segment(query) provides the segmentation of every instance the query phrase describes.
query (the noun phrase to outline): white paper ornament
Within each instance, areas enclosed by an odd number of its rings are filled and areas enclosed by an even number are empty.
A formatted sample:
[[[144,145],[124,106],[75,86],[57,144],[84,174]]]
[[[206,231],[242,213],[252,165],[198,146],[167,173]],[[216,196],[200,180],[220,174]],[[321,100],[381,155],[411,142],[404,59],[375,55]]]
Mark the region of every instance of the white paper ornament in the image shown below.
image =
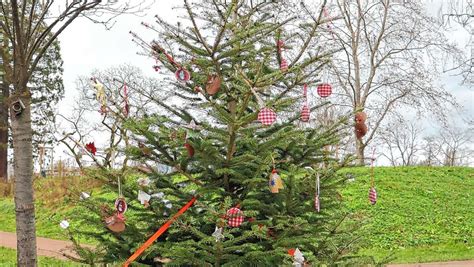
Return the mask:
[[[69,226],[69,222],[66,220],[64,220],[60,222],[60,227],[64,229],[67,229]]]
[[[155,197],[159,199],[160,199],[164,197],[164,193],[162,192],[157,192],[159,193],[155,193],[150,196]]]
[[[217,227],[216,225],[214,233],[211,235],[216,239],[216,243],[217,242],[224,238],[223,233],[222,235],[223,229],[222,227]]]
[[[150,195],[145,192],[141,190],[139,190],[138,195],[138,199],[142,205],[144,205],[149,202],[150,198],[151,200],[151,195]]]
[[[90,194],[86,192],[81,192],[80,196],[80,200],[85,200],[89,198],[90,196]]]

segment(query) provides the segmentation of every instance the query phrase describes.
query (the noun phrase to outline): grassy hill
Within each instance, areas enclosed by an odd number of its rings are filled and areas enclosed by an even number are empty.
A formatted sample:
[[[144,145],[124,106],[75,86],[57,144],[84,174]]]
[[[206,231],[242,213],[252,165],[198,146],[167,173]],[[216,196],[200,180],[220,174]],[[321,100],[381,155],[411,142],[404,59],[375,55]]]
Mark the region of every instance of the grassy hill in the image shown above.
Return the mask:
[[[394,262],[420,262],[474,259],[474,168],[417,167],[379,167],[374,170],[378,200],[377,204],[373,206],[368,203],[368,191],[370,184],[370,168],[354,168],[342,170],[355,176],[355,181],[349,184],[342,194],[347,206],[351,211],[367,217],[367,224],[363,226],[362,231],[367,242],[361,254],[372,255],[379,259],[391,254],[395,257]]]
[[[341,171],[355,176],[355,181],[350,183],[341,193],[348,209],[359,216],[367,219],[360,231],[365,240],[364,249],[359,253],[373,256],[378,260],[390,255],[396,257],[391,261],[403,263],[474,259],[474,168],[420,167],[379,167],[374,169],[379,202],[373,206],[368,203],[368,196],[370,168],[349,168]],[[36,181],[37,217],[37,232],[39,236],[57,239],[68,238],[58,224],[62,219],[82,212],[73,205],[81,190],[95,191],[96,195],[109,195],[101,190],[100,183],[76,178],[69,181],[58,179],[40,179]],[[0,208],[3,212],[0,218],[0,231],[15,231],[14,203],[11,198],[0,198]],[[88,227],[72,220],[71,227]],[[84,242],[93,243],[93,240],[81,238]],[[115,195],[110,196],[111,202]]]

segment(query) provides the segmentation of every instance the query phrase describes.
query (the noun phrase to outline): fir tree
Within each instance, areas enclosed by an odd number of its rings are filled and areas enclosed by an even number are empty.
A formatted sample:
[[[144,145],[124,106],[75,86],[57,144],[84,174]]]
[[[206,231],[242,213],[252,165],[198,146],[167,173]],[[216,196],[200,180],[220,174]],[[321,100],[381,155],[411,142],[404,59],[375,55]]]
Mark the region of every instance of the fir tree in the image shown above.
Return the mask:
[[[145,117],[121,118],[126,120],[126,126],[137,145],[127,151],[134,160],[149,167],[150,173],[138,175],[151,179],[149,187],[141,187],[136,184],[137,172],[131,168],[125,175],[106,168],[94,173],[95,177],[106,177],[115,188],[115,178],[121,179],[123,193],[129,204],[125,231],[113,234],[103,226],[103,216],[112,214],[110,201],[93,197],[83,204],[95,213],[80,214],[84,220],[95,224],[100,231],[91,234],[100,241],[105,250],[103,262],[123,262],[174,213],[194,196],[198,197],[195,205],[176,221],[137,261],[146,264],[167,264],[171,266],[267,266],[290,265],[293,260],[287,250],[299,248],[310,265],[347,263],[351,260],[350,253],[354,250],[352,233],[348,232],[338,190],[343,186],[344,178],[335,172],[349,160],[339,160],[333,156],[331,148],[339,143],[341,130],[347,118],[324,125],[317,124],[314,117],[307,123],[299,121],[304,84],[312,91],[320,81],[319,71],[331,58],[330,41],[321,21],[322,5],[312,14],[307,7],[288,3],[261,1],[257,4],[240,0],[203,0],[198,4],[184,3],[184,11],[188,20],[175,26],[158,18],[158,26],[144,25],[160,35],[149,44],[135,34],[134,39],[151,53],[163,66],[160,75],[169,75],[171,93],[166,97],[153,99],[159,108]],[[278,113],[278,119],[270,125],[262,125],[257,116],[264,106]],[[229,209],[237,207],[242,211],[245,219],[241,225],[234,227],[229,226]],[[282,178],[283,188],[277,193],[271,193],[269,178],[274,167]],[[139,189],[153,195],[149,207],[145,207],[136,200]],[[320,212],[315,209],[316,177],[319,172],[321,181]],[[181,69],[189,71],[190,81],[179,82],[174,74]],[[326,102],[319,99],[313,103],[312,111],[325,106]],[[212,234],[222,226],[222,237]],[[282,66],[286,59],[289,67]],[[180,77],[186,79],[185,73]]]

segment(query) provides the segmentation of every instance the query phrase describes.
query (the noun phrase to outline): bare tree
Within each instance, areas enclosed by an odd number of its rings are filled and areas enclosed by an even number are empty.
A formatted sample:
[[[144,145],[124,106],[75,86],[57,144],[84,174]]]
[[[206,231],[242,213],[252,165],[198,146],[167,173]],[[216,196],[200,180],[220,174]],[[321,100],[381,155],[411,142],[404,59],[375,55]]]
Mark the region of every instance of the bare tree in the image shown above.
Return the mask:
[[[94,155],[87,153],[89,158],[103,168],[113,168],[116,162],[125,171],[129,163],[129,158],[125,152],[133,145],[138,145],[126,129],[125,124],[128,117],[141,118],[145,117],[147,113],[157,112],[157,108],[152,99],[158,97],[161,93],[156,90],[161,87],[161,91],[167,91],[158,80],[144,76],[138,68],[127,65],[121,65],[101,71],[94,71],[90,77],[81,77],[75,82],[80,93],[70,117],[63,116],[58,132],[58,141],[66,146],[69,155],[73,157],[80,168],[85,167],[82,160],[85,143],[94,141],[98,148],[98,153]],[[97,100],[97,92],[91,83],[91,76],[103,86],[106,102],[106,112],[100,111],[102,103]],[[106,137],[107,142],[92,139],[97,136]]]
[[[439,137],[441,152],[443,156],[443,166],[468,166],[473,163],[472,158],[474,154],[473,144],[473,129],[464,129],[457,127],[449,127],[439,132]]]
[[[379,138],[384,146],[384,151],[382,155],[389,160],[392,166],[411,166],[417,164],[417,154],[421,149],[420,142],[420,138],[423,130],[416,121],[406,121],[402,116],[394,116],[390,122],[380,130]]]
[[[355,138],[356,152],[360,165],[364,160],[364,150],[371,141],[388,115],[397,108],[401,106],[411,106],[442,117],[445,105],[455,104],[454,99],[445,90],[434,83],[439,72],[437,60],[442,56],[448,54],[456,55],[461,52],[454,46],[450,44],[442,31],[437,29],[435,21],[424,13],[423,6],[415,1],[393,1],[389,0],[373,1],[337,1],[335,5],[327,9],[338,19],[334,20],[334,32],[333,37],[339,42],[342,52],[334,57],[328,78],[333,78],[337,88],[341,92],[336,99],[341,105],[349,105],[354,112],[364,110],[368,116],[367,120],[369,131],[364,138]]]
[[[132,8],[129,3],[104,3],[98,0],[68,1],[58,1],[50,0],[40,1],[34,0],[28,1],[6,0],[0,2],[0,26],[4,35],[12,45],[13,54],[11,64],[5,66],[5,76],[7,80],[14,87],[8,102],[11,109],[11,123],[14,151],[15,193],[17,245],[17,262],[19,266],[37,266],[36,250],[35,217],[32,177],[32,138],[31,115],[31,93],[28,87],[32,74],[37,67],[39,62],[49,48],[63,31],[75,20],[81,16],[92,18],[104,14],[111,15],[102,22],[111,22],[111,18],[118,14],[126,12]]]

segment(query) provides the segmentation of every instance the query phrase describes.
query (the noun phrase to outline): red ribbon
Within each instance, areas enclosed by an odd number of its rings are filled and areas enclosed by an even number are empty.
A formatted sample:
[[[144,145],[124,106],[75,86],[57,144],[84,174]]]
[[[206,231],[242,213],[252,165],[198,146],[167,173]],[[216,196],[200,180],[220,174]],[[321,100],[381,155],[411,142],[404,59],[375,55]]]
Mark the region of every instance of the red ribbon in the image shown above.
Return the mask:
[[[193,205],[196,200],[196,197],[194,197],[184,206],[170,219],[163,225],[140,247],[131,255],[123,265],[123,267],[127,267],[147,249],[148,247],[152,245],[154,241],[164,233],[176,219],[180,216],[188,209]]]

